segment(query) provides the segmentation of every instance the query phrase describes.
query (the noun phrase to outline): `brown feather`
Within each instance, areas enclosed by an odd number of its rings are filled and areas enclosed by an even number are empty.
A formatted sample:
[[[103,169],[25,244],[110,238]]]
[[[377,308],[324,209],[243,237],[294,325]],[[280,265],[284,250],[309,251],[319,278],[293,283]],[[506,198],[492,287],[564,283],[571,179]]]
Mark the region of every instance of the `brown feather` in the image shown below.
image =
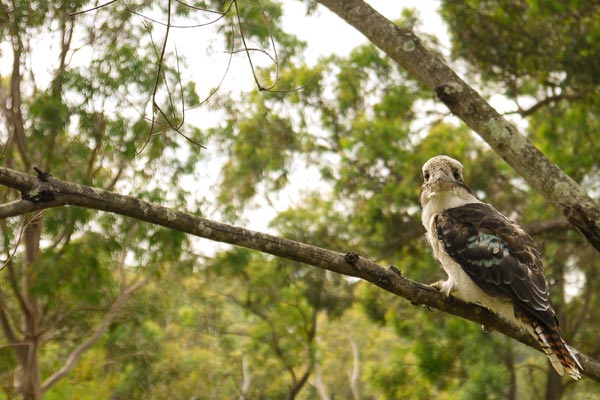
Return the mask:
[[[579,380],[583,369],[576,357],[570,349],[561,335],[556,324],[550,327],[542,323],[538,320],[519,308],[515,306],[515,317],[527,327],[531,335],[536,339],[542,350],[547,356],[550,362],[558,374],[563,376],[566,371],[574,380]]]

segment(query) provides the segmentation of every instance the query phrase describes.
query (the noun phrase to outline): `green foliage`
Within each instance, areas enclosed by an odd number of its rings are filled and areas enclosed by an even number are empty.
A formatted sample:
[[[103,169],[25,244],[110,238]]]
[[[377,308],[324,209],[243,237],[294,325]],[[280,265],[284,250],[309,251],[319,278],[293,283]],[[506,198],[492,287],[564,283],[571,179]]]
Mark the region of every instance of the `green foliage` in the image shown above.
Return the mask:
[[[231,111],[232,118],[228,119],[224,130],[218,130],[219,138],[228,137],[234,141],[234,145],[228,149],[229,160],[225,166],[220,202],[226,204],[232,204],[237,200],[242,204],[254,196],[259,182],[269,179],[270,185],[269,190],[280,190],[287,182],[287,171],[290,163],[289,154],[298,148],[298,140],[288,120],[271,115],[265,104],[258,104],[256,110],[239,113]],[[251,113],[251,118],[243,117]]]
[[[42,213],[37,257],[28,264],[26,251],[19,249],[0,276],[2,303],[16,327],[27,321],[15,292],[29,296],[43,314],[39,355],[42,380],[61,367],[71,350],[92,334],[124,287],[143,280],[145,285],[122,305],[100,342],[85,353],[72,372],[45,393],[46,398],[284,398],[313,399],[324,391],[332,398],[487,399],[506,398],[511,384],[522,398],[532,398],[545,384],[547,364],[540,354],[495,334],[484,335],[477,325],[408,303],[372,285],[285,260],[237,248],[221,250],[206,260],[182,233],[80,208],[59,208]],[[464,125],[459,125],[433,106],[434,97],[372,45],[361,45],[346,56],[326,56],[313,65],[301,64],[303,43],[282,27],[282,1],[238,2],[239,20],[233,7],[218,30],[226,42],[234,39],[240,49],[240,27],[248,42],[271,51],[274,41],[280,61],[278,88],[299,90],[275,92],[255,91],[235,97],[222,92],[210,107],[224,115],[220,125],[210,130],[184,127],[193,141],[217,143],[224,161],[216,205],[229,217],[235,218],[262,196],[283,193],[292,185],[305,186],[296,179],[302,168],[318,172],[319,188],[308,186],[269,225],[280,236],[342,252],[353,251],[397,268],[411,279],[427,283],[445,277],[422,238],[419,201],[420,167],[430,156],[443,153],[464,161],[467,180],[476,194],[524,224],[561,217]],[[195,178],[204,154],[166,126],[167,119],[159,114],[152,139],[139,155],[153,124],[131,109],[147,110],[156,78],[156,54],[148,34],[158,26],[141,27],[121,1],[89,17],[65,18],[65,12],[81,9],[84,2],[24,2],[0,3],[0,17],[0,34],[23,44],[47,32],[47,26],[77,24],[84,47],[94,48],[89,62],[69,64],[56,72],[48,86],[24,92],[26,154],[11,144],[2,156],[17,169],[34,163],[59,178],[115,190],[183,210],[203,202],[180,182]],[[493,3],[483,1],[443,2],[442,11],[453,36],[453,54],[464,61],[495,90],[501,87],[509,99],[521,101],[522,95],[543,103],[525,114],[528,134],[538,147],[576,180],[598,189],[598,97],[598,10],[590,2],[504,1]],[[583,248],[576,234],[560,230],[538,235],[561,324],[572,345],[592,354],[599,352],[595,324],[599,320],[597,254]],[[157,99],[167,116],[177,122],[184,117],[168,100],[167,87],[190,108],[201,102],[193,83],[181,82],[172,55],[167,53]],[[0,344],[0,374],[6,394],[13,388],[12,375],[20,363],[12,347]],[[2,223],[2,254],[9,254],[19,236],[20,220]],[[567,397],[584,398],[597,389],[585,381],[564,388]],[[189,1],[193,6],[225,11],[232,3],[217,1]],[[254,71],[265,85],[273,79],[273,65]],[[177,1],[174,8],[178,17],[193,18],[194,10]],[[415,26],[415,13],[405,12],[398,24]],[[153,4],[142,1],[135,12],[147,12]],[[29,60],[29,47],[21,46],[23,60]],[[1,190],[3,202],[15,195]],[[315,2],[307,2],[308,13],[314,11]],[[166,11],[164,1],[155,11]]]
[[[330,183],[331,191],[306,194],[302,205],[282,212],[272,226],[287,237],[344,251],[349,248],[390,263],[413,279],[428,282],[445,275],[431,258],[421,236],[419,208],[420,165],[434,154],[446,154],[464,161],[468,182],[477,195],[524,224],[558,217],[555,211],[503,162],[466,128],[441,117],[424,128],[413,121],[425,118],[422,109],[432,97],[371,46],[361,46],[346,57],[328,56],[313,66],[292,65],[281,71],[282,86],[304,88],[291,93],[250,93],[238,103],[221,100],[229,120],[222,127],[227,133],[222,148],[231,149],[246,145],[254,134],[268,150],[257,171],[248,170],[253,164],[227,169],[221,190],[231,205],[237,196],[243,205],[265,184],[269,193],[281,189],[278,171],[288,177],[290,163],[296,160],[318,169],[323,180]],[[563,33],[573,28],[570,20],[561,21],[573,8],[558,8],[556,14],[517,2],[504,1],[500,7],[489,7],[489,2],[444,3],[444,15],[453,33],[454,54],[469,61],[474,71],[498,87],[505,87],[508,97],[562,95],[558,87],[568,92],[559,101],[542,103],[528,119],[530,136],[541,149],[579,181],[594,180],[598,152],[590,136],[596,129],[590,105],[596,103],[583,83],[595,85],[597,63],[591,61],[592,52],[553,57],[558,51],[581,49],[587,44],[568,45],[564,42],[583,40]],[[365,392],[386,398],[506,398],[509,386],[517,387],[524,396],[533,395],[521,381],[511,381],[511,373],[522,370],[533,371],[545,362],[521,347],[513,345],[495,335],[485,335],[472,324],[417,309],[374,288],[354,284],[351,308],[335,314],[342,324],[348,324],[349,310],[358,308],[373,330],[391,328],[403,345],[378,359],[377,367],[361,367]],[[546,250],[546,267],[558,308],[576,312],[580,298],[563,301],[565,272],[559,263],[573,254],[577,239],[563,232],[552,232],[536,238]],[[274,276],[264,281],[262,273],[244,267],[238,270],[254,286],[263,287],[269,279],[277,283],[262,292],[285,291],[286,281]],[[280,133],[261,136],[270,122],[276,130],[281,119],[287,122],[295,142],[280,148]],[[234,132],[240,118],[261,121],[260,130],[242,135]],[[581,254],[570,273],[586,271],[595,264]],[[232,185],[236,175],[244,188],[252,177],[250,190],[236,192]],[[225,152],[231,167],[241,162],[231,150]],[[545,375],[528,372],[542,387]],[[414,15],[408,13],[400,23],[414,24]],[[270,159],[277,162],[274,170],[264,173]],[[591,24],[576,34],[593,35]],[[326,331],[338,322],[337,318],[320,328]],[[578,70],[582,59],[587,60],[586,72]],[[569,101],[586,97],[585,105]],[[304,281],[321,288],[301,272]],[[252,279],[256,273],[262,278],[259,284]],[[270,110],[268,119],[264,117],[264,110]],[[579,4],[580,10],[592,6]],[[577,163],[575,154],[582,154]]]
[[[58,178],[109,189],[119,186],[147,198],[173,205],[187,204],[186,192],[173,185],[170,198],[161,190],[162,180],[174,182],[194,172],[193,166],[199,157],[197,148],[182,140],[155,140],[143,156],[137,154],[150,133],[150,123],[131,110],[144,110],[151,96],[156,77],[156,54],[146,29],[131,18],[133,14],[120,3],[96,12],[74,16],[68,14],[90,6],[84,1],[17,1],[0,3],[0,39],[3,50],[12,48],[16,61],[10,80],[2,77],[0,95],[3,104],[13,104],[11,111],[4,107],[0,118],[13,139],[2,145],[3,164],[29,173],[34,165]],[[145,225],[136,225],[125,219],[80,208],[57,208],[20,220],[2,221],[2,262],[8,261],[0,276],[1,314],[17,339],[13,344],[6,328],[0,347],[14,353],[3,358],[3,369],[2,386],[10,389],[21,378],[38,384],[62,367],[74,349],[94,334],[115,300],[131,283],[158,278],[167,262],[178,259],[177,267],[189,272],[190,243],[185,235]],[[121,363],[111,352],[118,351],[136,362],[121,364],[119,379],[110,374],[111,368],[90,372],[89,359],[83,358],[73,379],[81,382],[80,391],[67,385],[58,385],[47,392],[47,398],[84,398],[94,384],[107,385],[93,394],[107,399],[113,390],[143,393],[149,368],[161,355],[162,331],[150,318],[133,324],[131,331],[111,329],[108,352],[90,353],[90,357],[104,363]],[[193,86],[181,82],[176,68],[165,64],[162,75],[170,87],[187,87],[181,95],[193,105],[199,101]],[[31,66],[40,60],[36,50],[40,44],[53,47],[53,59],[43,64],[49,78],[37,81],[39,71]],[[22,378],[20,374],[39,363],[41,375]],[[26,357],[18,357],[23,342],[31,343],[31,350]],[[2,187],[0,194],[3,203],[13,199],[13,193]],[[146,13],[152,6],[148,3],[135,9]],[[164,129],[160,133],[169,136],[174,132]],[[15,105],[23,118],[15,117]],[[163,100],[158,92],[156,100],[162,104]],[[182,157],[180,153],[188,151],[189,157]],[[198,140],[198,130],[192,135]]]
[[[594,2],[574,0],[567,1],[503,0],[498,2],[478,1],[458,2],[444,1],[441,11],[450,28],[453,39],[453,52],[455,56],[464,58],[475,65],[478,72],[509,87],[514,84],[519,91],[527,88],[534,89],[538,86],[570,88],[585,92],[600,84],[597,41],[600,36],[600,11]]]
[[[600,120],[597,114],[593,111],[597,106],[599,99],[591,99],[591,102],[571,103],[560,103],[550,109],[542,111],[531,118],[531,124],[536,144],[541,150],[551,154],[553,161],[559,165],[566,165],[565,172],[578,182],[584,183],[584,178],[591,173],[595,173],[600,167],[597,155],[600,150],[600,145],[596,139],[597,133],[600,126]],[[561,148],[560,152],[551,151],[551,148]],[[577,163],[572,163],[572,160],[577,160]]]
[[[594,44],[600,36],[600,10],[594,2],[577,1],[522,1],[504,0],[493,4],[485,1],[457,2],[443,2],[442,14],[449,25],[453,36],[453,55],[466,59],[485,79],[503,87],[508,98],[518,100],[528,95],[537,101],[525,114],[529,119],[531,138],[540,149],[577,181],[584,182],[598,172],[598,141],[594,139],[598,130],[598,118],[596,113],[589,111],[597,108],[600,68],[598,49]]]

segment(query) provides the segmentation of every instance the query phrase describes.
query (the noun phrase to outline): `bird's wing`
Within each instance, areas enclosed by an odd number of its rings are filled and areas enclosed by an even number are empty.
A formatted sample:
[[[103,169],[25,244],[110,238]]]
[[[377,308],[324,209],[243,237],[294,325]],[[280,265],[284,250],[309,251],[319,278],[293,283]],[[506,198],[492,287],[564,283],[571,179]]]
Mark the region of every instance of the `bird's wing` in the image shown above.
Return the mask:
[[[437,237],[443,244],[446,251],[464,270],[473,281],[483,290],[490,295],[499,296],[513,300],[525,311],[530,313],[549,326],[554,326],[557,322],[551,305],[549,291],[543,270],[540,254],[530,236],[517,225],[513,223],[491,206],[484,203],[474,203],[459,207],[448,209],[436,216],[435,223]]]

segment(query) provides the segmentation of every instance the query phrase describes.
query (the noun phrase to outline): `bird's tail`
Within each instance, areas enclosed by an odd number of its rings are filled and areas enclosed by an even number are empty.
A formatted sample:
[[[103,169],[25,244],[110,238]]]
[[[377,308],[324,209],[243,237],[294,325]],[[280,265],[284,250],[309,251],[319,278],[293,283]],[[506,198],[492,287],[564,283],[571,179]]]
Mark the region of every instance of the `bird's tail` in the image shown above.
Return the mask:
[[[566,371],[573,380],[579,380],[581,376],[582,367],[574,353],[559,332],[557,327],[549,327],[532,318],[531,319],[527,329],[537,341],[544,352],[547,356],[556,372],[562,377]]]

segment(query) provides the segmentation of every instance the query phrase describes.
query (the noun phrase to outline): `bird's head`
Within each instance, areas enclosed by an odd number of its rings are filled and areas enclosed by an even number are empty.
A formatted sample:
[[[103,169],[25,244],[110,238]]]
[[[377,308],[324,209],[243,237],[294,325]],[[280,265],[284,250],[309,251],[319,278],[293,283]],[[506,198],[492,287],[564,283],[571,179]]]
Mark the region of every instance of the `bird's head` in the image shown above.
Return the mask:
[[[421,203],[423,208],[431,198],[436,195],[450,195],[467,198],[473,198],[471,190],[463,181],[463,174],[464,166],[458,161],[445,155],[438,155],[428,160],[424,165],[422,169],[423,175],[423,183],[421,189]]]

